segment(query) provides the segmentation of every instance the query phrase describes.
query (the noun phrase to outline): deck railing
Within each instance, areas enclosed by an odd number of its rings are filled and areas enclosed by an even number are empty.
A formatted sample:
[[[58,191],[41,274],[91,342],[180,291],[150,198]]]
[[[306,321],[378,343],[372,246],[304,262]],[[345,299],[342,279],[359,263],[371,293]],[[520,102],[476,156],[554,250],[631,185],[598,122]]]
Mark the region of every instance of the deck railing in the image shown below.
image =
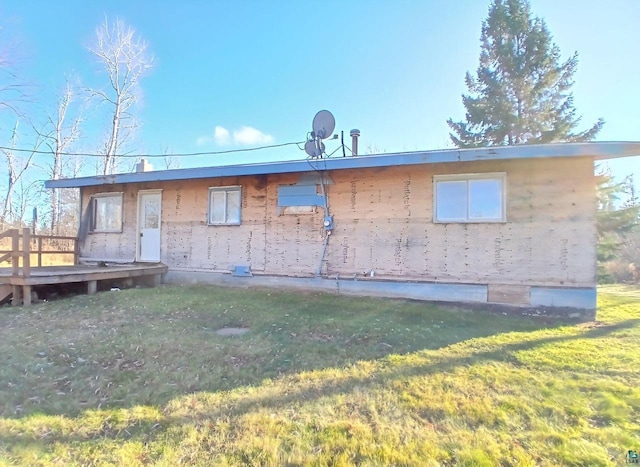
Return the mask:
[[[5,262],[11,262],[12,276],[30,277],[31,261],[32,255],[36,255],[37,266],[42,268],[43,264],[43,256],[54,255],[73,255],[73,264],[77,266],[79,257],[78,242],[78,237],[62,236],[32,235],[29,228],[22,229],[10,229],[0,234],[0,246],[4,238],[10,239],[11,246],[9,251],[8,249],[0,250],[0,266]],[[51,265],[56,262],[48,262],[44,266]]]

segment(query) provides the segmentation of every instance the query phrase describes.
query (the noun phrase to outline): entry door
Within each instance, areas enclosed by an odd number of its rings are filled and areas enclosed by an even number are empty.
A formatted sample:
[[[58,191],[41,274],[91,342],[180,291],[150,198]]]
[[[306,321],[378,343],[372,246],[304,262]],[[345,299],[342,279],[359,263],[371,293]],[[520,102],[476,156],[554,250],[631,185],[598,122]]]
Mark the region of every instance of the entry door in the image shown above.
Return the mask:
[[[139,228],[138,239],[138,261],[156,262],[160,262],[160,252],[161,238],[160,234],[161,218],[161,192],[139,192],[138,200],[139,204],[138,209],[139,217],[138,224]]]

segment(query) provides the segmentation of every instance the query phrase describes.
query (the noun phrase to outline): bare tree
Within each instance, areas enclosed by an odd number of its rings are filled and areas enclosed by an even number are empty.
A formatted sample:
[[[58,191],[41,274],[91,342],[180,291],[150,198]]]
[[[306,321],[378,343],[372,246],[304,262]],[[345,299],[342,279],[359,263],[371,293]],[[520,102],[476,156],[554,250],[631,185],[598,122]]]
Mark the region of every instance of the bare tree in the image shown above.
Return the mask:
[[[6,41],[3,34],[0,38],[0,109],[8,110],[16,116],[21,116],[20,108],[21,104],[28,101],[28,96],[27,89],[30,87],[19,79],[17,71],[17,64],[19,60],[16,52],[20,49],[19,44],[13,39]]]
[[[113,116],[109,134],[104,147],[103,174],[113,173],[117,165],[117,156],[124,142],[128,139],[136,125],[131,109],[138,100],[140,95],[140,79],[152,68],[154,57],[149,53],[147,42],[140,38],[134,29],[126,25],[123,20],[117,19],[111,24],[106,17],[104,22],[96,31],[95,42],[88,48],[100,61],[109,77],[109,83],[108,90],[91,89],[89,93],[111,106],[111,112]]]
[[[24,179],[27,172],[33,165],[34,157],[42,142],[41,138],[37,138],[32,152],[28,152],[25,156],[18,154],[15,148],[17,147],[19,135],[18,130],[19,125],[17,121],[12,132],[11,143],[11,148],[1,149],[0,151],[4,156],[6,163],[8,179],[6,185],[3,190],[4,196],[2,211],[0,218],[1,223],[7,225],[20,225],[24,219],[27,201],[31,196],[37,184],[33,182],[29,182]]]
[[[365,154],[382,154],[386,152],[386,149],[380,147],[374,143],[371,143],[366,146],[366,150]]]
[[[74,93],[71,84],[67,77],[64,90],[58,101],[55,116],[49,115],[47,125],[49,130],[46,134],[38,133],[44,138],[52,153],[53,159],[49,168],[49,175],[51,179],[56,180],[62,178],[64,169],[63,164],[63,155],[74,142],[77,141],[80,135],[80,125],[82,121],[81,115],[76,115],[69,124],[68,119],[69,109],[74,97]],[[61,192],[54,188],[50,190],[50,213],[49,226],[51,234],[57,234],[60,228],[59,224],[59,220],[61,209]],[[74,158],[72,169],[77,168],[77,160]],[[73,173],[78,173],[75,169]]]
[[[165,146],[164,153],[163,162],[166,170],[177,169],[181,167],[181,161],[176,157],[171,155],[172,151],[169,146]]]
[[[16,178],[15,159],[14,151],[11,149],[3,149],[2,152],[6,159],[7,173],[8,178],[5,190],[2,214],[0,218],[3,224],[12,224],[13,205],[12,196],[15,189]],[[18,122],[16,122],[12,135],[11,142],[11,146],[15,147],[17,138]]]
[[[79,204],[80,200],[78,188],[64,188],[55,190],[57,194],[56,198],[57,204],[55,211],[57,218],[54,229],[51,233],[55,235],[65,235],[72,236],[77,235],[77,231],[79,223]],[[85,161],[80,156],[66,156],[63,166],[62,177],[68,177],[73,178],[79,176]],[[47,219],[50,223],[51,219]]]
[[[19,42],[10,34],[6,35],[4,29],[0,26],[0,117],[0,130],[9,130],[8,143],[2,144],[0,151],[0,182],[0,231],[9,226],[20,226],[24,218],[25,208],[29,196],[33,194],[36,185],[26,180],[29,170],[33,165],[35,152],[26,155],[17,149],[19,135],[18,131],[19,123],[13,118],[23,119],[23,104],[30,102],[31,97],[28,92],[30,86],[23,81],[19,75],[20,51],[21,47]],[[41,141],[37,138],[33,148],[36,150]]]

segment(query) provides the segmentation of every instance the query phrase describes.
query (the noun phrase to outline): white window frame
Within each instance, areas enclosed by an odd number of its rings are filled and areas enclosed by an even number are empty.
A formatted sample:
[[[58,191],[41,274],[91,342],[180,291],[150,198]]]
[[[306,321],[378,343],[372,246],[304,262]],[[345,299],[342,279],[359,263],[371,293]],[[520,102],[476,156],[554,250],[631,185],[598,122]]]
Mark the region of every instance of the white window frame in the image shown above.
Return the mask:
[[[91,196],[90,204],[91,214],[91,227],[90,231],[96,233],[122,233],[124,212],[123,203],[123,192],[109,192],[107,193],[98,193]],[[99,200],[104,200],[108,198],[117,199],[120,205],[120,215],[118,220],[117,218],[117,227],[113,228],[97,228],[98,220],[98,213],[99,211],[98,206]]]
[[[475,173],[467,174],[435,175],[433,178],[433,223],[503,223],[507,221],[506,216],[506,173],[502,172],[496,173]],[[469,195],[469,182],[475,180],[491,180],[500,182],[501,190],[501,213],[499,217],[492,218],[482,217],[469,217],[471,199]],[[438,182],[467,182],[466,187],[466,216],[458,218],[447,218],[441,219],[438,212]]]
[[[223,186],[221,187],[209,187],[208,196],[208,205],[207,222],[209,226],[224,225],[240,225],[242,218],[242,186]],[[213,211],[212,207],[212,193],[219,193],[221,192],[225,194],[225,206],[224,221],[212,221],[212,215]],[[238,221],[229,221],[228,197],[231,192],[238,193],[239,200],[238,211]]]

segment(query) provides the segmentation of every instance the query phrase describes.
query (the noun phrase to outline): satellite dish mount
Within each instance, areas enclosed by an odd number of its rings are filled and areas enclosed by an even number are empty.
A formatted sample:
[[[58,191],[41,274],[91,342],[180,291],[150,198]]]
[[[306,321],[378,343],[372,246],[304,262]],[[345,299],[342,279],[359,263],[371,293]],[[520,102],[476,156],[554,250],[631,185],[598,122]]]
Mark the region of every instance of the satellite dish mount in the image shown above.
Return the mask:
[[[325,110],[321,110],[314,117],[312,125],[311,139],[306,142],[305,147],[305,151],[311,158],[321,158],[325,151],[325,144],[321,141],[332,136],[335,128],[335,119],[331,112]]]

